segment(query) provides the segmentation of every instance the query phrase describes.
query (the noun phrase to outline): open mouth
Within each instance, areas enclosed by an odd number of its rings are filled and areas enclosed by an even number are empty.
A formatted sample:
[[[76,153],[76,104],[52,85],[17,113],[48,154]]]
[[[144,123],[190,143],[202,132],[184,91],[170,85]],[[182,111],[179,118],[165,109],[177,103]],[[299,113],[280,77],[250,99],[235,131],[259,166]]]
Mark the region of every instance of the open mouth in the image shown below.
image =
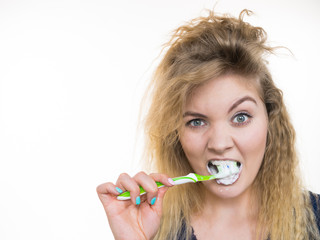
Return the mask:
[[[216,182],[219,184],[227,185],[230,185],[237,181],[240,175],[240,173],[242,169],[242,165],[240,162],[232,160],[212,160],[207,163],[207,168],[208,172],[212,175],[218,175],[218,179],[217,177]]]

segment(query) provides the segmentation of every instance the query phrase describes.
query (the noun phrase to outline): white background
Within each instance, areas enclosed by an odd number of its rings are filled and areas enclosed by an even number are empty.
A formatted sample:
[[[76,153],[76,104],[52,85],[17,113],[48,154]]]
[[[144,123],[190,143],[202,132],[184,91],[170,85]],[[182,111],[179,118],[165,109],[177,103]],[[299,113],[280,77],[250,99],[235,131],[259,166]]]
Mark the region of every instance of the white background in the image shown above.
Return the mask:
[[[70,0],[35,1],[0,0],[0,240],[20,239],[45,240],[62,239],[113,239],[103,210],[95,191],[96,185],[108,181],[114,181],[121,172],[133,174],[140,169],[138,162],[140,156],[141,142],[136,143],[139,104],[147,82],[158,61],[161,45],[167,41],[172,30],[187,21],[204,13],[203,8],[213,8],[217,1],[193,0],[163,0],[159,1],[141,0],[136,1]],[[252,0],[220,0],[215,7],[217,12],[227,12],[237,16],[242,9],[247,8],[254,11],[255,15],[246,19],[251,23],[265,28],[273,45],[284,45],[293,52],[294,57],[284,51],[280,55],[270,58],[270,67],[277,85],[283,90],[285,99],[297,132],[297,144],[307,187],[313,191],[320,193],[319,177],[320,159],[319,137],[320,133],[319,95],[320,17],[320,0],[283,1],[275,0],[262,1]]]

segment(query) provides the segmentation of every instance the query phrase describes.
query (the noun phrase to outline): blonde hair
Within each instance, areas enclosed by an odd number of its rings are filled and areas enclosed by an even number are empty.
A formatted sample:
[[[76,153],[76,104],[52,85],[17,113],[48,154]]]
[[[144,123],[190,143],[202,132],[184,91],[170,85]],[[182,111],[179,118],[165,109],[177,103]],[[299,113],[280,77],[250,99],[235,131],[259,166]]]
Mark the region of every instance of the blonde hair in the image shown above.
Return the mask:
[[[275,48],[269,47],[266,43],[266,33],[262,28],[253,26],[243,21],[244,14],[250,15],[251,11],[243,10],[238,19],[225,15],[219,16],[210,11],[207,17],[199,17],[175,30],[171,39],[165,47],[166,52],[154,75],[149,91],[152,97],[145,124],[149,160],[158,172],[165,173],[171,177],[183,175],[193,171],[184,153],[180,143],[178,131],[182,123],[182,110],[188,96],[198,86],[209,80],[225,74],[231,73],[258,77],[258,88],[268,113],[269,123],[266,149],[262,165],[253,185],[257,194],[259,210],[257,236],[267,232],[272,239],[314,239],[319,237],[309,198],[309,193],[303,190],[298,174],[298,162],[295,149],[295,133],[283,101],[282,92],[276,87],[268,70],[265,55],[273,52]],[[178,234],[183,234],[188,238],[191,236],[190,216],[201,210],[203,195],[203,184],[186,184],[170,189],[166,195],[164,201],[162,221],[156,239],[175,239]],[[180,233],[182,222],[185,223],[184,232]]]

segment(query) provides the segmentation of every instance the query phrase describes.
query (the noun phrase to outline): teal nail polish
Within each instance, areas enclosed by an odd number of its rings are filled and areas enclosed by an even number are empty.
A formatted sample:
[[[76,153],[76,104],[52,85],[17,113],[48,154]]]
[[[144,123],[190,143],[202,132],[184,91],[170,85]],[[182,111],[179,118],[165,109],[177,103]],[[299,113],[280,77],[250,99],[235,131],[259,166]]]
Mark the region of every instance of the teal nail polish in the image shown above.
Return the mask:
[[[118,187],[116,187],[116,191],[120,193],[120,195],[123,191]]]
[[[139,205],[140,203],[140,197],[139,195],[136,199],[136,205]]]
[[[151,204],[152,205],[154,205],[156,201],[156,197],[154,197],[153,199],[152,197]]]

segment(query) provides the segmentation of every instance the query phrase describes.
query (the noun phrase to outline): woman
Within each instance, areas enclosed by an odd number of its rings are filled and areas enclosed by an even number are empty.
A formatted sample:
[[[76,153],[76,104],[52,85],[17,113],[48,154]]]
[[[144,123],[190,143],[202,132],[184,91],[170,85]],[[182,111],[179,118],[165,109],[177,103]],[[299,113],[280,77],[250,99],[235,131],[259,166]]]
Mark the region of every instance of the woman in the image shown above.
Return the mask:
[[[116,183],[106,183],[98,186],[97,192],[107,214],[110,226],[116,239],[284,239],[319,239],[319,198],[303,189],[298,172],[298,162],[295,150],[295,133],[283,102],[282,93],[274,84],[266,65],[265,55],[275,50],[266,44],[266,34],[262,28],[254,27],[243,21],[243,16],[251,12],[243,10],[238,19],[226,15],[218,16],[210,11],[208,17],[200,17],[177,29],[168,45],[168,49],[162,61],[156,70],[152,84],[152,100],[146,120],[147,143],[150,159],[158,173],[149,175],[143,172],[131,177],[126,174],[121,174]],[[216,180],[173,187],[174,183],[170,177],[181,176],[193,172],[203,175],[210,175],[208,164],[226,160],[235,162],[240,166],[240,173],[232,179]],[[115,197],[124,191],[131,191],[131,201],[119,201]],[[143,187],[148,194],[139,197],[139,186]],[[154,181],[162,182],[166,187],[158,189]]]

